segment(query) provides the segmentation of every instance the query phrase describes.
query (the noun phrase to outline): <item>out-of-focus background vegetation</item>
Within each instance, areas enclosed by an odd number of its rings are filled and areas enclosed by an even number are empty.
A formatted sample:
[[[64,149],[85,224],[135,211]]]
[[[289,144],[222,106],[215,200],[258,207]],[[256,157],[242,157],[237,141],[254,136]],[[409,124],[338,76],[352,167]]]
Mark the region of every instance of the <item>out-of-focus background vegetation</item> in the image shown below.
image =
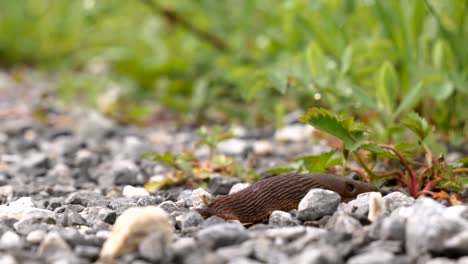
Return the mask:
[[[281,1],[263,0],[189,1],[152,0],[127,1],[105,0],[2,0],[0,4],[0,67],[12,71],[24,68],[31,68],[55,80],[58,95],[64,105],[76,102],[90,104],[108,115],[131,120],[144,120],[156,113],[174,113],[180,120],[199,123],[208,121],[235,122],[251,125],[281,125],[286,113],[314,106],[322,106],[336,112],[345,112],[361,119],[386,140],[391,140],[396,130],[392,125],[413,109],[437,127],[438,135],[456,147],[467,143],[468,127],[468,22],[467,18],[468,0],[441,1],[437,0],[293,0]]]

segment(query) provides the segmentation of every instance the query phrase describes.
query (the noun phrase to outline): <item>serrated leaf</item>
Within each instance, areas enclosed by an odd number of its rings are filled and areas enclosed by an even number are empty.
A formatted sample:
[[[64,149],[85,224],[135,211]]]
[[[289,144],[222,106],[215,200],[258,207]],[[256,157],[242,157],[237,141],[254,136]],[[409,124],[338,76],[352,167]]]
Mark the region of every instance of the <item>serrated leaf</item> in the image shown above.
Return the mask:
[[[379,70],[377,74],[376,89],[376,99],[377,97],[379,107],[386,112],[389,116],[393,113],[397,99],[398,95],[398,87],[399,87],[397,74],[392,64],[388,62],[384,62]]]
[[[339,119],[336,115],[324,109],[320,108],[311,108],[305,115],[300,118],[301,122],[307,123],[313,126],[317,129],[330,134],[334,136],[343,141],[345,148],[351,151],[356,150],[360,145],[364,144],[364,131],[362,130],[362,126],[354,124],[347,119],[343,120]]]
[[[402,120],[402,124],[406,127],[410,129],[411,131],[417,135],[420,140],[424,140],[427,137],[431,130],[431,128],[428,124],[426,120],[418,115],[418,114],[414,112],[411,112]]]

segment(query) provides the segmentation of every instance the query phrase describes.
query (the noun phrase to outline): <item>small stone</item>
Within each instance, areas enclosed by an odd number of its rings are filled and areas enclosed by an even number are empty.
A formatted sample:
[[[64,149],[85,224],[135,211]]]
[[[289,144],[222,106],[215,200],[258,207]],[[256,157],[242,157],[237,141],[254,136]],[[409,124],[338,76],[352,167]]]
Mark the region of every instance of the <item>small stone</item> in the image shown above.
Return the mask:
[[[47,156],[43,153],[32,153],[24,159],[23,158],[21,166],[27,169],[34,169],[43,168],[47,169],[49,165],[49,160]]]
[[[253,145],[253,150],[256,155],[269,155],[273,153],[273,145],[270,141],[264,140],[257,140],[259,141],[255,141]]]
[[[359,194],[356,198],[345,204],[344,204],[342,208],[345,213],[355,216],[355,218],[360,219],[367,219],[369,212],[369,208],[370,194],[372,193],[361,193],[363,194]]]
[[[1,236],[0,241],[0,248],[5,249],[10,249],[19,248],[22,246],[21,239],[15,232],[11,231],[7,231]]]
[[[309,125],[299,124],[294,124],[282,128],[277,130],[274,135],[274,137],[276,141],[287,142],[299,142],[304,141],[311,138],[313,130],[315,129],[313,127]]]
[[[86,221],[80,214],[73,210],[69,208],[65,208],[63,212],[59,214],[58,218],[58,222],[63,226],[65,226],[86,225],[87,223]]]
[[[69,195],[65,200],[64,203],[67,204],[78,204],[86,207],[99,205],[100,206],[107,206],[109,203],[101,194],[93,191],[81,190],[83,191],[78,191]]]
[[[262,262],[255,261],[255,260],[244,257],[239,257],[241,258],[232,259],[227,263],[230,264],[261,264]]]
[[[382,219],[382,221],[380,227],[379,235],[380,239],[388,240],[392,240],[403,241],[405,240],[406,219],[399,217],[396,215],[392,215],[390,216]]]
[[[395,263],[393,262],[394,256],[395,255],[391,253],[386,251],[378,250],[374,250],[376,251],[372,251],[358,255],[354,256],[349,259],[347,263],[350,264],[366,264],[371,263],[380,264]]]
[[[272,228],[265,230],[261,230],[265,236],[272,239],[279,238],[285,240],[293,240],[301,236],[306,232],[309,227],[299,226],[295,226],[291,227]]]
[[[373,251],[384,251],[395,254],[399,254],[403,253],[403,242],[401,241],[381,240],[377,240],[372,242],[366,246],[358,250],[358,254],[361,254]]]
[[[158,206],[163,209],[168,213],[171,213],[179,210],[179,207],[172,201],[165,201]]]
[[[447,250],[449,250],[454,253],[456,252],[457,253],[461,256],[467,255],[468,257],[468,231],[464,231],[452,237],[445,241],[444,246]]]
[[[125,197],[143,197],[151,195],[149,193],[145,188],[141,187],[134,187],[130,185],[126,185],[123,190],[122,195]]]
[[[271,226],[278,227],[295,226],[300,224],[298,220],[294,218],[293,217],[292,215],[286,212],[282,211],[273,211],[269,218],[269,225]]]
[[[398,212],[402,214],[404,213],[408,214],[406,225],[406,249],[408,254],[413,257],[416,257],[428,252],[443,254],[447,249],[445,247],[446,243],[460,232],[467,229],[468,227],[467,223],[458,219],[447,218],[444,213],[446,208],[432,199],[423,197],[417,200],[412,206]]]
[[[99,247],[83,245],[77,245],[74,249],[75,254],[79,256],[80,257],[82,257],[94,260],[98,258],[99,257],[100,249]]]
[[[297,218],[302,221],[311,221],[316,220],[324,216],[333,214],[341,201],[341,197],[336,193],[332,191],[320,189],[311,189],[300,202],[298,206]]]
[[[190,190],[185,190],[181,192],[178,197],[178,202],[177,200],[176,204],[181,207],[190,208],[192,205],[192,191]]]
[[[254,252],[253,254],[254,258],[265,263],[286,263],[288,260],[288,256],[283,252],[279,250],[271,248],[272,247],[262,247],[256,246],[258,247],[254,247]]]
[[[124,211],[130,208],[138,206],[137,205],[137,201],[136,203],[137,198],[122,197],[118,197],[111,200],[108,206],[110,208],[114,210],[115,210],[118,215],[122,214]]]
[[[126,252],[130,252],[136,249],[143,238],[150,234],[160,234],[163,238],[166,244],[169,244],[172,240],[174,228],[167,213],[159,207],[153,206],[148,206],[146,207],[137,207],[126,210],[122,215],[118,217],[113,228],[112,234],[103,245],[100,255],[100,259],[103,261],[110,261],[116,257]]]
[[[252,185],[249,183],[237,183],[233,185],[229,192],[229,194],[232,194],[240,191]]]
[[[457,262],[453,260],[448,258],[439,257],[437,258],[431,259],[425,262],[425,264],[456,264]]]
[[[231,189],[233,185],[234,185],[243,181],[239,178],[235,177],[231,177],[218,175],[213,175],[215,176],[210,177],[209,186],[210,193],[214,195],[227,195]]]
[[[46,232],[43,230],[33,230],[27,235],[26,240],[27,241],[30,243],[35,244],[39,244],[44,238],[46,236]]]
[[[0,201],[8,201],[12,199],[14,193],[13,186],[9,185],[3,185],[5,186],[0,186]]]
[[[192,191],[192,206],[195,208],[203,208],[207,206],[207,204],[211,203],[213,199],[211,194],[206,191],[202,188],[198,188]]]
[[[363,228],[358,220],[339,210],[334,213],[327,223],[325,227],[329,230],[333,230],[334,231],[348,234],[352,234],[357,232]]]
[[[387,214],[389,214],[398,208],[404,206],[408,206],[414,203],[415,199],[403,193],[399,192],[391,192],[382,198],[384,206],[384,209]]]
[[[165,241],[165,237],[159,233],[153,233],[145,237],[139,244],[138,249],[141,256],[145,259],[153,263],[157,262],[161,262],[162,260],[167,259],[168,253],[168,245]]]
[[[0,257],[0,263],[5,264],[16,264],[18,263],[14,257],[10,255],[5,254],[1,254]]]
[[[211,226],[207,227],[199,231],[196,235],[196,239],[203,245],[213,249],[221,248],[221,247],[233,245],[241,243],[249,238],[249,234],[241,224],[233,223],[224,223]]]
[[[211,216],[204,220],[203,224],[202,222],[202,227],[204,228],[210,226],[216,225],[218,224],[225,223],[226,221],[226,220],[222,218],[215,215],[213,216]]]
[[[23,235],[29,234],[32,231],[36,229],[48,230],[55,225],[57,220],[54,213],[50,211],[43,209],[36,209],[31,211],[20,220],[14,224],[14,230]]]
[[[452,206],[445,209],[444,216],[450,219],[456,220],[459,221],[468,221],[468,205],[459,205],[457,206]]]
[[[180,215],[176,217],[176,222],[179,227],[183,230],[188,228],[191,227],[196,227],[200,225],[204,220],[202,216],[197,212],[195,211],[191,211],[185,214],[181,215]]]
[[[253,254],[253,246],[255,245],[247,245],[246,243],[250,242],[248,240],[240,245],[235,245],[223,247],[216,250],[216,254],[227,261],[228,260],[237,259],[243,257],[247,257]]]
[[[8,204],[0,205],[0,219],[8,219],[10,218],[19,220],[20,219],[21,219],[30,212],[36,210],[42,210],[37,208],[37,204],[33,201],[31,197],[22,197],[17,200],[9,203]]]
[[[246,150],[248,146],[247,142],[245,140],[234,138],[222,141],[217,145],[217,149],[220,153],[233,156],[238,155],[242,155]]]
[[[113,163],[111,170],[112,175],[114,180],[114,184],[119,185],[143,185],[146,179],[141,173],[137,165],[133,161],[129,160],[121,160]]]
[[[182,237],[177,240],[170,246],[170,250],[173,254],[176,260],[180,260],[180,262],[189,256],[197,247],[198,246],[194,238],[190,237]]]
[[[88,225],[93,226],[99,222],[100,221],[102,221],[109,224],[114,224],[116,219],[117,219],[117,213],[113,210],[109,208],[105,207],[97,207],[93,206],[95,207],[87,207],[79,214],[87,221]]]
[[[343,263],[342,259],[334,247],[328,246],[323,245],[321,246],[309,246],[303,250],[301,254],[295,257],[290,263],[310,263],[331,264],[338,264]]]
[[[86,170],[98,164],[98,158],[95,154],[90,151],[86,149],[81,149],[76,152],[75,160],[74,161],[75,165],[81,169],[82,170]]]
[[[65,259],[69,258],[73,256],[73,252],[69,246],[59,234],[55,232],[49,232],[46,236],[42,242],[39,246],[38,251],[38,255],[46,259],[48,263],[52,263],[61,259]]]

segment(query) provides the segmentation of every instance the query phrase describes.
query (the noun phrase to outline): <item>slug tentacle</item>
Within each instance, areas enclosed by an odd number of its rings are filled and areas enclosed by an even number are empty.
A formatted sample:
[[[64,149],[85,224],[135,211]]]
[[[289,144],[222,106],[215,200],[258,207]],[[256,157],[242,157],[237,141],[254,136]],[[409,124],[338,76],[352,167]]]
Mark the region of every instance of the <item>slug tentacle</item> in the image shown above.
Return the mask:
[[[297,208],[300,201],[307,193],[310,189],[317,188],[321,188],[331,190],[337,192],[343,200],[348,200],[355,197],[361,193],[375,191],[379,191],[378,188],[370,184],[338,176],[326,174],[292,174],[285,174],[272,177],[262,180],[234,194],[219,197],[212,202],[207,208],[196,209],[204,218],[214,215],[227,219],[234,219],[244,223],[258,222],[266,218],[275,210],[288,211]]]

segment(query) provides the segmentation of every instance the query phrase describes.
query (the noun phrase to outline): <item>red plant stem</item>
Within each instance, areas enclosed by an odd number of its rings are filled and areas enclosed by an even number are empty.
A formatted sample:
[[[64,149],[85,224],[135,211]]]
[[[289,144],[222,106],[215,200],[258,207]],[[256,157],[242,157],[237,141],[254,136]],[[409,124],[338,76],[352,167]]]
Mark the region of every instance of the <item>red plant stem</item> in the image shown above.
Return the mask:
[[[418,193],[417,196],[421,195],[422,194],[432,193],[432,188],[440,182],[443,179],[439,177],[435,179],[426,184],[426,185],[423,190]]]
[[[387,149],[393,152],[399,159],[402,164],[408,172],[411,180],[409,188],[410,193],[412,196],[416,196],[418,192],[419,188],[419,183],[416,176],[414,171],[410,168],[408,163],[406,159],[393,147],[395,146],[384,144],[380,144],[379,146],[383,148]]]

